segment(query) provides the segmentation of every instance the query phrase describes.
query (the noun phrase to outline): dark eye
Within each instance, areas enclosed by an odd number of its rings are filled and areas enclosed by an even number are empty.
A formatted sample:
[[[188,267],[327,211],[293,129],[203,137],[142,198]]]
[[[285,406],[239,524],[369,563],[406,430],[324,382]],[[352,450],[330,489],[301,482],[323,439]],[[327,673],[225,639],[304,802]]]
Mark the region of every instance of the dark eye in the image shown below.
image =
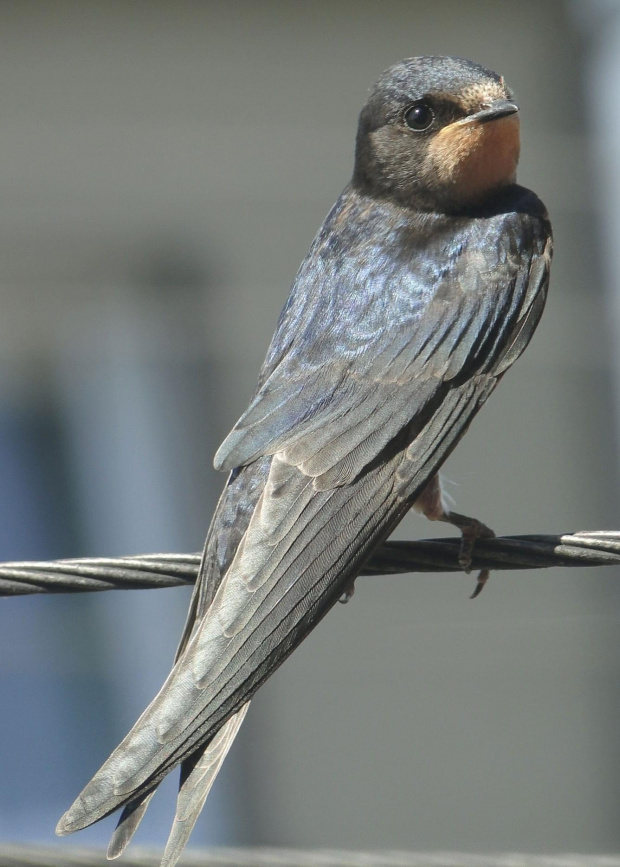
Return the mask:
[[[421,102],[416,104],[407,110],[404,116],[405,121],[408,127],[415,131],[422,131],[428,129],[431,125],[435,116],[433,111],[426,102]]]

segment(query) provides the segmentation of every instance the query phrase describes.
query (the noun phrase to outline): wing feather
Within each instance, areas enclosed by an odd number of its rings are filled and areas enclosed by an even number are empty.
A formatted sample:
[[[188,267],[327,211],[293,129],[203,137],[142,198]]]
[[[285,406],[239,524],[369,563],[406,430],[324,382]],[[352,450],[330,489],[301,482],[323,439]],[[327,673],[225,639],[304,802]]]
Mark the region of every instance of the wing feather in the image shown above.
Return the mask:
[[[266,466],[265,461],[256,463],[250,468],[242,468],[238,473],[231,475],[217,506],[207,539],[185,626],[176,655],[175,662],[182,655],[196,624],[204,616],[234,555],[238,542],[242,538],[266,477]],[[125,805],[109,844],[107,856],[110,860],[120,857],[138,829],[157,787]],[[190,773],[189,766],[209,759],[201,757],[210,755],[211,747],[208,741],[182,765],[182,778]],[[233,717],[225,724],[236,734],[240,726]],[[213,776],[207,794],[225,757],[224,752],[218,766],[213,765]],[[234,736],[221,740],[220,744],[232,745]],[[249,702],[242,714],[241,720],[247,711]]]
[[[430,273],[432,280],[421,286],[412,275],[410,264],[397,257],[385,257],[385,271],[376,273],[371,287],[358,287],[342,259],[334,261],[332,275],[323,261],[322,280],[327,280],[342,303],[341,320],[317,321],[316,310],[304,308],[307,299],[316,295],[311,284],[318,277],[310,265],[300,271],[290,306],[298,308],[295,322],[301,333],[297,341],[287,340],[281,357],[274,359],[283,336],[277,332],[253,402],[216,453],[215,466],[226,470],[251,462],[260,456],[282,452],[286,460],[318,479],[317,488],[349,484],[412,419],[446,391],[445,386],[490,368],[514,330],[533,283],[538,298],[544,279],[539,262],[545,260],[546,235],[535,221],[520,214],[499,214],[488,220],[464,221],[452,261]],[[442,260],[441,250],[424,251],[427,258]],[[365,323],[351,324],[347,306]],[[356,242],[350,241],[351,257],[356,255]],[[488,237],[501,238],[501,243],[488,244]]]

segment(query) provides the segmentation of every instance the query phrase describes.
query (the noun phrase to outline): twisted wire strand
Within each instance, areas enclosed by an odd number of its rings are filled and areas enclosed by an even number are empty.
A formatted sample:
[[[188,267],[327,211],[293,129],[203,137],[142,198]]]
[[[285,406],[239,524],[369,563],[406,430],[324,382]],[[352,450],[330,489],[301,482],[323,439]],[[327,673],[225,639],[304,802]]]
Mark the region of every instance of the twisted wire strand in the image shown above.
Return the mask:
[[[501,853],[490,855],[441,852],[422,853],[399,851],[368,852],[336,850],[298,850],[267,848],[231,849],[186,850],[179,861],[179,867],[620,867],[620,857],[572,854],[546,855],[514,853]],[[65,846],[51,847],[3,844],[0,848],[0,867],[103,867],[110,864],[103,853],[96,850]],[[124,867],[158,867],[161,857],[161,852],[136,847],[133,852],[124,857]]]
[[[191,585],[196,581],[201,554],[148,554],[118,558],[87,558],[37,562],[13,562],[0,564],[0,596],[52,593],[87,592],[116,589],[145,589]],[[573,534],[508,536],[476,542],[471,567],[473,571],[487,568],[491,570],[532,569],[560,567],[620,565],[620,531],[584,531]],[[450,572],[461,571],[458,561],[460,537],[406,542],[387,542],[370,558],[361,575],[385,575],[412,572]]]

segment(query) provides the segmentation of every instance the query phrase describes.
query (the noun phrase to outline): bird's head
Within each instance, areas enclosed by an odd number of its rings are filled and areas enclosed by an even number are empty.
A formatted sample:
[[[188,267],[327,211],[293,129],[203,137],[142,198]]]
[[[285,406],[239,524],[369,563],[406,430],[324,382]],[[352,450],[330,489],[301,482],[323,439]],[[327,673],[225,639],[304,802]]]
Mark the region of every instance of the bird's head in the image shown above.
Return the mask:
[[[477,64],[460,58],[430,56],[407,59],[389,68],[376,83],[360,115],[353,182],[357,189],[367,194],[390,199],[421,210],[447,212],[463,210],[481,203],[500,188],[514,182],[520,147],[518,109],[511,92],[501,76]]]

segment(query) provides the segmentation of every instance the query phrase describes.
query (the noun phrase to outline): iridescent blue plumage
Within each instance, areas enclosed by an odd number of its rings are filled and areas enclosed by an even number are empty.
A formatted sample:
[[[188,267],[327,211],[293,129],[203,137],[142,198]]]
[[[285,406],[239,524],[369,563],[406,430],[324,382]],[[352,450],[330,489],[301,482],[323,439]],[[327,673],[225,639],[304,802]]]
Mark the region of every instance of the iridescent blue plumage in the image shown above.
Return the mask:
[[[418,214],[364,197],[349,187],[332,210],[299,271],[261,373],[258,393],[216,455],[216,467],[227,470],[250,462],[261,455],[283,451],[294,465],[309,464],[307,472],[321,485],[336,483],[333,475],[322,481],[320,475],[335,467],[339,485],[351,482],[394,436],[445,391],[452,379],[491,369],[503,342],[508,340],[526,297],[531,262],[543,254],[547,238],[543,229],[544,210],[532,192],[511,187],[509,200],[500,197],[491,211],[465,217]],[[346,433],[347,442],[335,442]],[[352,456],[351,443],[359,450]]]

